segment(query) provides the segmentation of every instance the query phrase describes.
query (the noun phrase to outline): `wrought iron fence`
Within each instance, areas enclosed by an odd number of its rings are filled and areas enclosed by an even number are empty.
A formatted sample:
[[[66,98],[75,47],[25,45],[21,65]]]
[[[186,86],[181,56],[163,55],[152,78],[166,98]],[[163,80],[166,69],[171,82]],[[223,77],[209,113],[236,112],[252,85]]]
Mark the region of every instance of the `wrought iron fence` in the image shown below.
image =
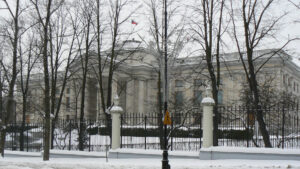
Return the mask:
[[[264,147],[264,143],[257,123],[255,117],[256,109],[248,107],[236,106],[224,106],[218,108],[220,115],[219,127],[217,132],[218,138],[218,145],[223,146],[254,147]],[[162,115],[155,113],[126,113],[121,116],[121,148],[160,149],[163,143]],[[272,146],[282,148],[300,148],[299,111],[298,107],[285,107],[277,105],[273,107],[265,107],[261,108],[266,126],[269,133]],[[168,126],[169,150],[196,151],[200,149],[202,145],[202,111],[193,111],[183,112],[171,113],[172,125]],[[25,151],[40,151],[43,147],[43,131],[44,133],[43,123],[27,124],[23,127],[21,123],[14,123],[7,126],[6,149],[16,150],[20,150],[20,133],[23,132],[24,136],[23,142]],[[84,143],[85,147],[85,151],[105,151],[111,142],[110,137],[111,130],[107,125],[106,119],[102,119],[97,121],[84,121],[86,128]],[[79,122],[74,120],[59,120],[55,123],[53,135],[53,149],[78,150],[78,138]]]
[[[146,114],[135,113],[137,114],[126,114],[121,117],[121,133],[122,137],[121,144],[122,148],[133,148],[156,149],[161,149],[161,145],[163,145],[163,131],[162,116],[156,113]],[[169,149],[172,150],[191,151],[195,151],[201,148],[201,144],[202,131],[201,128],[201,112],[190,112],[186,113],[182,112],[171,114],[172,124],[168,128]]]
[[[218,112],[221,112],[221,122],[219,126],[219,145],[229,146],[250,147],[264,147],[264,143],[262,135],[260,131],[259,125],[256,119],[256,113],[260,111],[263,115],[265,124],[267,129],[272,147],[283,148],[300,148],[300,143],[299,136],[300,138],[299,117],[299,106],[291,107],[280,105],[276,105],[271,107],[263,107],[258,110],[258,109],[251,107],[236,106],[220,107]],[[228,132],[220,132],[226,130]]]

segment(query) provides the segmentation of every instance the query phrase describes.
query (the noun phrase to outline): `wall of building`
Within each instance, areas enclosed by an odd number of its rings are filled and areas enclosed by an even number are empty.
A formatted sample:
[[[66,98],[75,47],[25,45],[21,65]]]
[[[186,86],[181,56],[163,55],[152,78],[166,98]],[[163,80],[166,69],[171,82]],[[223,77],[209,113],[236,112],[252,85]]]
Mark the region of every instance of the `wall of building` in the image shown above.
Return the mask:
[[[113,98],[117,93],[120,98],[120,104],[125,109],[125,113],[145,113],[158,111],[158,73],[157,59],[152,55],[144,51],[140,51],[135,54],[131,54],[129,60],[124,62],[114,73],[113,90]],[[200,106],[197,103],[206,95],[205,91],[205,87],[208,83],[209,78],[208,73],[205,67],[205,60],[201,64],[193,59],[186,59],[175,64],[169,67],[169,107],[175,111],[178,101],[183,108]],[[300,80],[299,68],[290,61],[284,61],[275,58],[266,64],[263,69],[257,75],[259,83],[264,83],[267,79],[272,79],[272,86],[279,92],[286,91],[292,95],[300,97],[300,88],[299,90]],[[241,62],[237,60],[221,64],[221,79],[220,94],[221,104],[226,105],[230,105],[241,104],[240,100],[241,92],[244,86],[247,86],[247,80]],[[81,92],[80,74],[77,74],[69,80],[64,93],[59,118],[68,118],[73,119],[79,116]],[[104,115],[102,110],[99,89],[95,75],[91,73],[88,80],[86,92],[85,118],[96,120],[99,112],[101,117]],[[32,103],[28,112],[31,121],[42,118],[39,112],[43,112],[43,89],[41,81],[33,79],[30,84],[30,90],[31,94],[30,99]],[[21,119],[21,113],[22,107],[21,96],[19,93],[17,107],[18,119]],[[104,92],[106,92],[107,78],[104,76],[105,87]],[[18,90],[21,88],[18,84]],[[60,91],[61,89],[58,85]]]

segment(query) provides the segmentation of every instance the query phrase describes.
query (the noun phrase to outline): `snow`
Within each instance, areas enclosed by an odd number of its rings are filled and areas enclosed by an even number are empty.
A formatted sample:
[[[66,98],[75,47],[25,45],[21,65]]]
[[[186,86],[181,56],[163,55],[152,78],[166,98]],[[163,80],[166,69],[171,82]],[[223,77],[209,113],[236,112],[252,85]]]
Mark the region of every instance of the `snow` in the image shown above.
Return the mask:
[[[221,152],[232,152],[249,153],[255,153],[272,154],[293,154],[298,155],[300,154],[300,150],[298,149],[288,149],[270,148],[255,148],[237,147],[222,147],[220,146],[218,147],[202,148],[201,151],[205,151],[212,152],[210,151]]]
[[[204,104],[214,104],[215,102],[212,98],[208,97],[207,97],[203,98],[203,99],[201,103]]]
[[[53,154],[69,155],[88,156],[103,157],[105,157],[105,152],[90,152],[78,151],[74,151],[58,150],[50,150],[50,153]]]
[[[4,158],[0,159],[0,169],[142,169],[161,169],[161,159],[108,159],[107,162],[105,158],[93,159],[86,159],[82,160],[69,158],[60,158],[50,159],[50,161],[44,161],[40,158],[33,157],[31,158]],[[250,168],[254,169],[259,168],[300,168],[300,162],[296,161],[277,161],[255,160],[212,160],[182,159],[170,159],[169,162],[172,169],[205,169],[209,168],[228,169],[241,169]]]
[[[92,155],[101,156],[98,158],[52,158],[48,161],[42,161],[42,156],[36,157],[42,153],[10,151],[4,151],[8,154],[22,155],[33,156],[31,157],[17,157],[7,156],[4,158],[0,158],[0,169],[97,169],[142,169],[157,169],[161,168],[161,159],[140,158],[138,159],[108,159],[104,158],[103,154],[96,152],[63,151],[51,151],[52,153],[63,154],[69,154],[85,156],[86,155],[90,156]],[[244,169],[249,168],[253,169],[260,168],[296,168],[300,169],[300,161],[295,161],[289,160],[284,161],[266,160],[212,160],[187,159],[168,159],[172,169],[205,169],[209,168],[228,169]],[[262,151],[266,153],[280,153],[284,152],[293,153],[300,153],[300,150],[282,150],[278,149],[256,148],[245,148],[213,147],[206,150],[225,151],[230,152],[234,151],[255,152]],[[157,154],[162,155],[162,150],[150,150],[126,149],[118,149],[113,151],[128,153],[140,153]],[[183,152],[169,151],[169,155],[177,155],[194,156],[198,155],[198,152]]]
[[[124,110],[119,106],[113,106],[110,111],[112,112],[110,113],[121,112]]]
[[[136,154],[140,154],[155,155],[162,155],[163,151],[161,150],[152,150],[136,149],[129,149],[121,148],[123,149],[110,150],[110,152],[128,153]],[[192,157],[199,156],[199,152],[195,152],[179,151],[169,151],[168,153],[169,155],[178,156],[187,156]]]
[[[32,156],[41,157],[41,152],[27,152],[15,151],[5,150],[5,154],[16,155],[20,155],[23,156],[21,155]]]

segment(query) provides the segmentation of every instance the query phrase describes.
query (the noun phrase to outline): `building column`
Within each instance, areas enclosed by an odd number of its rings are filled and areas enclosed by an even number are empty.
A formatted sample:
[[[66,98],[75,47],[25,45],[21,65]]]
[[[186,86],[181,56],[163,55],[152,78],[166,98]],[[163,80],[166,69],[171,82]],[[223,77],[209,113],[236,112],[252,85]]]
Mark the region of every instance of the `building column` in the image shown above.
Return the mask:
[[[118,94],[117,91],[118,85],[118,81],[116,77],[113,77],[112,84],[112,97],[117,95]]]
[[[144,93],[144,81],[140,80],[139,82],[138,80],[138,106],[137,104],[138,108],[138,113],[145,113],[144,110],[144,98],[145,100]]]
[[[134,111],[133,112],[134,104],[134,80],[131,80],[127,82],[126,89],[126,112],[128,112],[133,113]]]

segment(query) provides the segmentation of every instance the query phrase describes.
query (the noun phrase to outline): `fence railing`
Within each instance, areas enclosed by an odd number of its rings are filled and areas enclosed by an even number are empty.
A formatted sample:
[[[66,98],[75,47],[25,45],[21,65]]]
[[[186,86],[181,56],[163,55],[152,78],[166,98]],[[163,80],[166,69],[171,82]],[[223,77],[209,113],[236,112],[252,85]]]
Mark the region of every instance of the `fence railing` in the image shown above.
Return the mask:
[[[255,117],[256,112],[260,111],[263,115],[267,130],[269,134],[272,147],[283,148],[300,148],[300,143],[299,136],[300,138],[299,113],[299,107],[285,107],[281,105],[277,105],[272,107],[263,107],[259,110],[252,107],[245,107],[239,106],[231,107],[220,107],[219,110],[221,113],[221,122],[219,126],[219,131],[225,130],[230,131],[231,134],[224,132],[220,132],[219,139],[219,144],[227,146],[258,147],[264,147],[264,143],[263,138],[261,134],[259,125]]]
[[[257,123],[255,119],[255,114],[257,110],[249,107],[233,106],[224,107],[219,107],[220,117],[218,132],[218,145],[223,146],[254,147],[264,147],[264,143]],[[157,113],[126,113],[121,116],[121,148],[160,149],[163,143],[162,116]],[[277,106],[275,107],[261,108],[266,126],[269,133],[272,146],[282,148],[300,148],[299,112],[298,108]],[[171,113],[172,124],[168,128],[169,150],[193,151],[198,151],[202,145],[202,111],[192,112],[183,112]],[[23,142],[24,151],[40,151],[43,147],[43,137],[44,127],[43,123],[35,123],[26,124],[23,128],[21,123],[14,123],[7,126],[6,149],[19,150],[21,146],[20,141],[20,136],[23,131]],[[102,119],[97,121],[84,121],[86,128],[84,143],[85,147],[85,151],[105,151],[111,143],[110,136],[111,129],[107,125],[106,119]],[[59,120],[55,123],[53,137],[53,149],[78,150],[78,138],[79,122],[74,120]]]

